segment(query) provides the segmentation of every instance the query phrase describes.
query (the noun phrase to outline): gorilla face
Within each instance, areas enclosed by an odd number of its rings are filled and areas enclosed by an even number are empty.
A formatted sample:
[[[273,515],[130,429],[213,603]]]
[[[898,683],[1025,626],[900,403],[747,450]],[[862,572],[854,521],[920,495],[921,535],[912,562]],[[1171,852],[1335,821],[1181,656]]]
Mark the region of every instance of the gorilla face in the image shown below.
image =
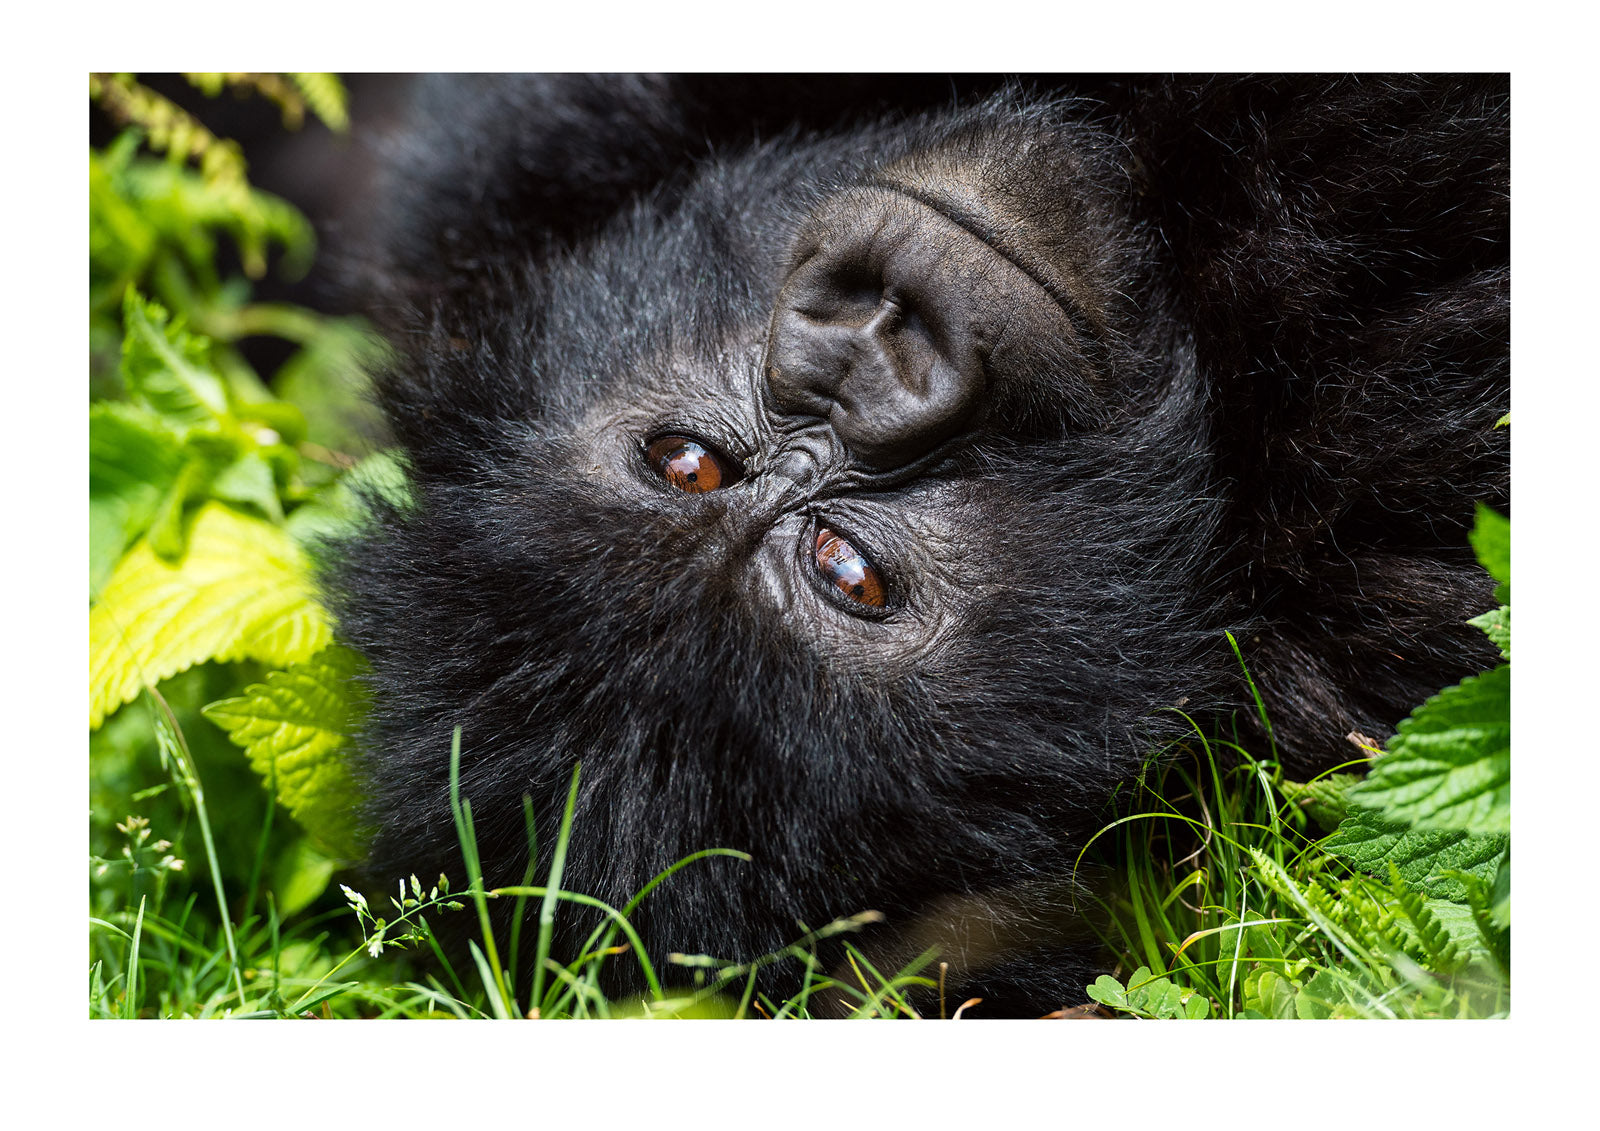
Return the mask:
[[[1093,966],[1073,945],[1063,886],[1111,791],[1193,713],[1227,706],[1234,691],[1223,629],[1257,623],[1223,579],[1229,523],[1211,402],[1171,261],[1140,208],[1126,142],[1084,125],[1074,104],[1000,96],[965,110],[732,146],[707,157],[648,166],[597,227],[566,231],[561,218],[593,206],[552,181],[510,202],[482,189],[453,214],[437,173],[400,214],[379,285],[417,309],[379,393],[412,472],[413,500],[347,547],[331,585],[344,632],[372,660],[375,709],[367,744],[378,875],[458,871],[447,799],[450,732],[462,727],[462,793],[472,801],[489,883],[516,882],[526,861],[521,797],[529,796],[546,853],[575,762],[583,772],[563,885],[620,906],[661,870],[701,848],[741,848],[754,859],[698,861],[652,892],[635,919],[652,949],[752,959],[840,915],[876,909],[902,940],[939,941],[959,977],[995,1009],[1039,1013],[1079,998]],[[617,192],[596,169],[607,153],[530,125],[510,169],[524,179],[557,149],[586,193]],[[591,925],[564,913],[562,937],[574,946]]]
[[[539,444],[570,443],[564,462],[582,471],[585,509],[602,500],[631,511],[627,526],[652,528],[651,589],[677,577],[758,618],[752,632],[786,637],[835,679],[907,677],[922,669],[953,680],[974,667],[979,622],[1078,571],[1086,595],[1115,583],[1134,587],[1146,569],[1124,551],[1106,559],[1083,512],[1150,506],[1153,481],[1164,508],[1199,511],[1194,495],[1205,474],[1204,431],[1181,344],[1139,342],[1126,295],[1139,260],[1113,238],[1115,206],[1081,168],[1092,142],[1046,119],[996,122],[976,115],[928,132],[891,160],[842,162],[825,149],[810,156],[806,181],[765,153],[707,175],[672,216],[641,208],[613,240],[598,241],[555,271],[548,290],[577,305],[611,304],[638,346],[583,362],[608,375],[563,405],[564,427],[539,430]],[[592,329],[582,324],[574,334],[544,338],[540,369],[559,382]],[[1051,199],[1029,202],[1012,185],[1051,184]],[[684,279],[682,263],[709,265],[716,275]],[[1060,531],[1060,538],[1024,537],[1038,523]],[[1071,608],[1050,609],[1051,624],[1072,625]],[[733,263],[726,248],[754,249]],[[581,290],[598,278],[604,293]],[[1142,304],[1160,300],[1144,286]]]

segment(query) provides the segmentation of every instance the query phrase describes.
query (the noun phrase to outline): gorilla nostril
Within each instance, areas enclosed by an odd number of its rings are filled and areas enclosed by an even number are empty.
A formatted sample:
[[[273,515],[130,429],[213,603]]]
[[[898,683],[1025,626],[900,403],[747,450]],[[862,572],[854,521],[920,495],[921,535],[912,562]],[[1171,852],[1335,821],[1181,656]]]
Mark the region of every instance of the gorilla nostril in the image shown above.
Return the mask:
[[[863,269],[861,264],[852,262],[846,264],[843,270],[832,273],[806,295],[803,304],[795,307],[797,313],[816,323],[860,328],[878,316],[885,301],[883,281],[880,277]]]
[[[814,255],[800,262],[781,288],[768,337],[766,373],[775,408],[787,414],[814,416],[831,422],[856,465],[885,472],[915,461],[971,424],[985,386],[983,333],[974,332],[968,302],[974,291],[965,268],[982,269],[982,262],[965,263],[992,253],[965,233],[941,230],[954,227],[927,208],[880,196],[855,204],[830,220]]]

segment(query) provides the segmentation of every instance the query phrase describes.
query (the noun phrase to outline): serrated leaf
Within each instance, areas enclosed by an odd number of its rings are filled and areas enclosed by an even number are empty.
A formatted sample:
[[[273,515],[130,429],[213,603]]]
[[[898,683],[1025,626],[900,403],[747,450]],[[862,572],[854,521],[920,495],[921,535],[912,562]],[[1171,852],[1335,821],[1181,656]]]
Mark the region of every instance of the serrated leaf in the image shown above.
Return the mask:
[[[1487,950],[1472,916],[1471,908],[1462,902],[1443,899],[1429,899],[1424,901],[1425,907],[1450,943],[1466,954],[1488,954]]]
[[[1502,604],[1509,604],[1510,560],[1510,521],[1479,502],[1476,507],[1475,526],[1468,536],[1479,562],[1499,584],[1495,592],[1495,599]]]
[[[1477,836],[1462,831],[1415,830],[1404,823],[1386,820],[1378,811],[1356,808],[1320,846],[1323,850],[1344,860],[1358,870],[1381,877],[1387,876],[1390,863],[1396,867],[1403,881],[1429,897],[1457,900],[1466,898],[1464,883],[1440,874],[1451,869],[1492,880],[1509,838],[1503,835]]]
[[[90,614],[90,728],[143,689],[205,660],[255,659],[279,667],[305,660],[330,643],[331,629],[327,616],[312,598],[308,564],[298,546],[279,528],[216,503],[206,503],[190,520],[186,551],[177,563],[161,560],[145,541],[136,545],[116,567]]]
[[[1508,605],[1501,605],[1498,609],[1492,610],[1470,619],[1466,623],[1483,631],[1500,650],[1503,658],[1509,660],[1510,626],[1510,613]]]
[[[211,492],[219,499],[257,508],[268,518],[281,522],[283,515],[272,467],[259,452],[246,452],[218,472],[211,483]]]
[[[91,406],[89,430],[90,597],[96,595],[125,549],[149,528],[182,467],[184,458],[178,437],[152,413],[128,404],[106,403]]]
[[[1510,861],[1509,850],[1500,863],[1489,892],[1490,903],[1488,910],[1492,923],[1503,930],[1507,930],[1511,927],[1510,908]]]
[[[1289,803],[1303,810],[1318,824],[1327,829],[1336,828],[1345,817],[1348,807],[1346,797],[1350,789],[1362,780],[1360,776],[1352,773],[1332,773],[1307,783],[1302,783],[1285,780],[1279,783],[1279,790]]]
[[[308,503],[299,507],[290,515],[285,528],[303,545],[348,533],[366,516],[361,496],[368,493],[376,494],[398,508],[404,508],[410,504],[410,489],[403,469],[392,454],[380,450],[362,460]]]
[[[157,303],[145,300],[130,286],[124,296],[124,336],[121,368],[125,385],[137,400],[179,427],[208,426],[229,413],[224,383],[207,362],[208,342],[170,322],[166,310]]]
[[[1345,1004],[1347,997],[1340,982],[1328,970],[1318,968],[1296,994],[1294,1001],[1295,1017],[1306,1020],[1316,1020],[1329,1018],[1338,1006]]]
[[[1421,829],[1458,829],[1487,836],[1509,832],[1510,746],[1510,665],[1504,665],[1438,693],[1401,722],[1385,756],[1376,763],[1366,781],[1350,792],[1350,803],[1379,810],[1386,820],[1406,823]]]
[[[364,668],[359,655],[336,645],[287,670],[270,674],[265,683],[249,685],[243,695],[205,706],[204,715],[227,732],[231,740],[245,749],[253,768],[269,783],[276,782],[277,796],[302,827],[337,854],[349,858],[359,854],[363,837],[355,824],[353,801],[361,794],[346,758],[350,733],[364,713],[365,702],[352,678]]]

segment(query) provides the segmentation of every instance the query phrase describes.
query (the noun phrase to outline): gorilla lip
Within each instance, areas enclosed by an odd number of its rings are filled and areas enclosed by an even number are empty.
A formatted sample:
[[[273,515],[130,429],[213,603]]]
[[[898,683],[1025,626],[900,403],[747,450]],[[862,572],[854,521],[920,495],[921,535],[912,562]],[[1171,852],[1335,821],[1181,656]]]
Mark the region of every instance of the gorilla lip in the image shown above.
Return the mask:
[[[964,231],[1029,279],[1052,300],[1067,318],[1077,341],[1096,337],[1093,326],[1066,284],[1051,279],[1058,272],[1000,235],[1006,226],[979,202],[966,201],[951,194],[925,190],[894,180],[881,180],[876,186],[924,207]]]

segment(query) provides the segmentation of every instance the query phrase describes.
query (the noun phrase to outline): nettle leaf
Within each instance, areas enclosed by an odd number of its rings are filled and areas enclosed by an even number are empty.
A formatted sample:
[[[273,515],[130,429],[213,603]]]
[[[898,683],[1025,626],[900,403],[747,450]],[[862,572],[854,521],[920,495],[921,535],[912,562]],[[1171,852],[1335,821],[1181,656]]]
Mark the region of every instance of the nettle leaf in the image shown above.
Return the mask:
[[[392,453],[381,451],[368,456],[323,490],[311,501],[295,509],[287,520],[286,530],[303,545],[349,533],[367,516],[362,495],[376,495],[398,509],[410,506],[410,488],[403,469]]]
[[[91,406],[89,425],[90,596],[96,595],[125,549],[149,528],[182,468],[184,457],[178,436],[150,412],[128,404],[104,403]]]
[[[253,768],[270,784],[275,784],[277,796],[301,826],[341,857],[358,856],[363,838],[355,823],[353,800],[359,796],[358,785],[344,756],[351,731],[364,714],[365,700],[352,678],[365,668],[357,653],[335,645],[304,662],[268,676],[265,683],[249,685],[241,696],[214,702],[202,709],[206,717],[228,732],[230,739],[245,749]]]
[[[1306,784],[1285,780],[1278,783],[1279,791],[1290,804],[1302,810],[1319,825],[1328,829],[1336,828],[1346,817],[1348,807],[1347,793],[1363,779],[1354,773],[1331,773]]]
[[[217,498],[234,503],[257,508],[269,518],[281,523],[283,514],[272,466],[264,456],[257,452],[246,452],[219,471],[211,481],[210,490]]]
[[[1510,865],[1508,852],[1495,877],[1491,892],[1490,916],[1494,924],[1503,929],[1509,929],[1511,924],[1510,911]]]
[[[1366,781],[1350,792],[1350,803],[1379,810],[1385,819],[1425,829],[1457,829],[1484,835],[1509,833],[1510,747],[1510,665],[1503,665],[1438,693],[1404,720],[1388,744],[1388,753],[1375,764]]]
[[[125,384],[134,398],[165,418],[182,427],[210,426],[229,414],[224,380],[212,370],[208,359],[209,341],[171,323],[163,306],[144,299],[130,286],[123,301],[124,335],[121,369]]]
[[[307,659],[330,643],[331,629],[327,616],[312,598],[308,563],[302,551],[280,528],[213,502],[202,505],[190,520],[185,554],[176,563],[163,560],[143,540],[118,563],[90,614],[90,728],[145,688],[203,661],[252,659],[283,667]]]
[[[1510,630],[1510,611],[1508,605],[1502,605],[1498,608],[1470,619],[1466,623],[1482,630],[1500,650],[1503,659],[1509,660]]]
[[[1479,502],[1476,508],[1475,528],[1468,535],[1479,562],[1499,584],[1494,598],[1502,604],[1509,604],[1510,560],[1510,521]]]
[[[1442,873],[1458,871],[1492,882],[1509,839],[1506,835],[1476,836],[1463,831],[1415,830],[1403,823],[1387,820],[1378,811],[1353,808],[1334,833],[1320,843],[1321,848],[1361,871],[1384,878],[1393,864],[1402,880],[1426,896],[1459,901],[1466,898],[1466,884]]]

